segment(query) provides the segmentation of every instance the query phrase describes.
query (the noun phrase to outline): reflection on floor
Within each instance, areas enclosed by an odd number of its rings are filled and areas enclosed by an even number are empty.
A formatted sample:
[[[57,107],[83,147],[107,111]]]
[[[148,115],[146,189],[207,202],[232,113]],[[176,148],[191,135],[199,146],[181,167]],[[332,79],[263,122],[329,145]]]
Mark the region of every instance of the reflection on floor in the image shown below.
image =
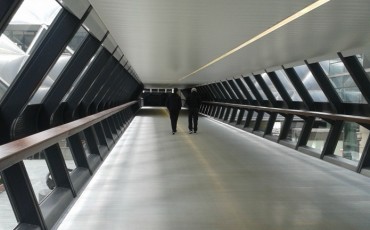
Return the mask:
[[[168,115],[165,109],[144,108],[133,121],[85,190],[60,225],[58,229],[99,229],[198,230],[233,229],[238,230],[253,229],[367,229],[370,225],[370,179],[361,175],[309,156],[270,141],[203,117],[199,121],[199,132],[191,135],[187,133],[187,122],[186,111],[182,112],[178,124],[178,133],[172,135]]]

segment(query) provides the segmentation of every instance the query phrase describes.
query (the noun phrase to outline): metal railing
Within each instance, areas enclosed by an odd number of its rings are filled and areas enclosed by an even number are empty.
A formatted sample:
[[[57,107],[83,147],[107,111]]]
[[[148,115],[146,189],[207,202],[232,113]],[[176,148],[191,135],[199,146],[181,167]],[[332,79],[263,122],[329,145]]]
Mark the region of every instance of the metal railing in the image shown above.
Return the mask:
[[[0,146],[0,169],[7,194],[12,205],[14,213],[18,222],[17,228],[22,228],[26,226],[32,226],[41,229],[51,229],[65,211],[68,206],[82,189],[84,185],[88,181],[114,145],[117,140],[131,121],[135,114],[140,108],[140,101],[133,101],[56,127],[55,127]],[[48,167],[55,182],[55,188],[45,199],[38,203],[25,167],[23,161],[28,158],[39,152],[44,152]],[[72,171],[67,169],[64,159],[57,142],[67,139],[77,167]],[[82,133],[93,140],[87,141],[90,145],[95,144],[96,151],[86,155],[79,136]],[[88,147],[94,149],[92,145]],[[89,133],[93,135],[86,135]]]
[[[361,157],[358,161],[350,160],[345,157],[339,157],[334,154],[337,144],[344,135],[344,127],[346,123],[355,123],[362,126],[369,134],[370,124],[370,118],[368,117],[312,111],[299,110],[248,105],[208,101],[203,101],[200,111],[203,114],[230,124],[236,127],[292,148],[304,153],[327,161],[365,175],[370,177],[370,135],[365,140],[365,144],[361,153]],[[330,124],[330,128],[327,128],[327,136],[324,142],[322,149],[317,149],[307,146],[316,119],[322,120]],[[288,133],[294,131],[291,124],[297,121],[296,117],[302,123],[297,141],[295,143],[287,139]],[[280,131],[276,137],[272,135],[273,129],[275,122],[280,122],[281,126]],[[265,113],[269,115],[267,121],[263,121]],[[261,125],[262,121],[265,122],[265,127]],[[252,118],[255,121],[251,122]]]

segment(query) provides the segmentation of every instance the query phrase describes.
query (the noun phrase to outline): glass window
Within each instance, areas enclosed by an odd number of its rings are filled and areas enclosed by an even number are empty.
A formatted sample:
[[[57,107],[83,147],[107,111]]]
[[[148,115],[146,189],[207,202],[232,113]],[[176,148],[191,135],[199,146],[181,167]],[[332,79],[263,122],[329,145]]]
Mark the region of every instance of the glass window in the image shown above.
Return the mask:
[[[317,102],[328,102],[328,100],[322,90],[319,86],[312,74],[306,65],[304,65],[300,66],[294,67],[295,70],[303,83],[314,101]]]
[[[237,89],[242,97],[241,99],[244,99],[245,101],[246,97],[243,92],[240,88],[238,84],[236,83],[234,79],[232,79],[233,83],[236,88],[236,91]]]
[[[246,122],[247,116],[249,112],[248,110],[244,110],[243,116],[241,122],[241,123],[243,126]]]
[[[22,67],[26,62],[31,53],[46,33],[47,30],[61,9],[61,7],[57,2],[48,0],[25,0],[16,13],[0,38],[0,81],[1,83],[0,96],[5,94],[4,89],[9,87]]]
[[[350,122],[345,122],[340,139],[337,144],[334,155],[348,159],[357,162],[360,160],[362,154],[367,140],[369,136],[369,130],[362,126],[356,123]]]
[[[74,82],[72,86],[68,91],[64,97],[62,101],[65,102],[82,79],[84,75],[91,65],[95,59],[98,54],[102,51],[102,47],[101,46],[92,58],[91,58],[89,62],[82,71]]]
[[[90,154],[91,154],[88,143],[87,142],[86,138],[83,132],[81,132],[80,131],[79,136],[81,140],[82,145],[84,149],[84,152],[87,158]]]
[[[75,52],[80,46],[83,42],[87,35],[88,34],[85,29],[81,27],[80,29],[75,35],[68,45],[63,53],[59,58],[43,81],[41,85],[30,101],[29,104],[39,104],[60,75],[62,71]]]
[[[266,129],[270,116],[271,115],[265,112],[263,116],[262,120],[258,128],[259,131],[263,131],[263,133]]]
[[[248,91],[251,96],[253,100],[256,100],[256,98],[252,91],[251,90],[248,85],[242,77],[241,80],[241,81]]]
[[[364,48],[362,53],[358,55],[357,56],[357,57],[367,73],[367,76],[370,81],[370,46]]]
[[[76,167],[76,163],[75,162],[70,148],[66,139],[62,139],[64,140],[59,141],[59,146],[66,164],[66,166],[69,172],[73,171]]]
[[[283,100],[281,96],[280,95],[280,94],[270,79],[270,77],[266,74],[268,73],[265,73],[261,74],[261,75],[264,81],[267,85],[271,91],[274,96],[276,100],[280,100],[281,101]]]
[[[329,77],[331,83],[344,103],[367,103],[357,86],[348,72],[342,61],[338,58],[339,59],[334,59],[320,62],[320,64],[328,77]]]
[[[331,127],[330,123],[318,118],[316,118],[312,129],[307,143],[307,146],[318,150],[321,152],[324,146]]]
[[[258,114],[258,112],[253,111],[249,111],[253,113],[252,117],[248,126],[246,127],[253,129],[255,128],[253,127],[255,127]]]
[[[8,85],[4,82],[3,81],[0,77],[0,99],[2,98],[6,91],[9,85]]]
[[[224,88],[222,84],[221,83],[217,83],[216,86],[218,90],[218,91],[221,95],[223,99],[231,99],[231,98],[228,93]]]
[[[231,95],[229,93],[226,89],[226,87],[222,84],[224,83],[219,83],[218,86],[225,98],[230,99],[232,99]]]
[[[227,122],[231,122],[231,118],[232,114],[234,109],[235,111],[235,108],[231,108],[230,106],[229,111],[229,113],[227,117],[225,115],[225,121]],[[226,112],[225,113],[226,115]]]
[[[228,89],[229,95],[230,93],[231,98],[235,99],[239,99],[239,97],[237,93],[236,93],[234,89],[229,82],[230,81],[225,81],[224,84],[227,85],[223,88]]]
[[[274,72],[277,74],[277,75],[282,84],[285,88],[290,96],[293,102],[294,101],[302,101],[301,97],[300,96],[293,85],[292,84],[289,79],[286,75],[284,71],[282,70],[278,70]]]
[[[281,131],[285,118],[286,117],[282,116],[279,114],[276,119],[273,126],[271,134],[273,136],[279,137],[281,132]]]
[[[216,99],[217,100],[218,99],[216,94],[214,93],[213,88],[208,85],[206,86],[205,86],[207,90],[207,92],[211,94],[212,98],[212,99]]]
[[[297,143],[301,133],[303,125],[304,125],[304,120],[297,116],[294,116],[293,119],[292,123],[289,130],[288,134],[286,138],[286,140],[292,141],[293,143]]]
[[[236,122],[240,114],[241,110],[240,109],[236,109],[235,122]]]
[[[258,83],[254,76],[249,76],[249,77],[253,83],[260,94],[263,100],[268,100],[264,92]]]
[[[50,172],[45,159],[44,153],[42,152],[43,153],[38,153],[27,159],[23,161],[24,163],[29,177],[36,197],[39,203],[49,194],[50,194],[54,187],[50,186],[50,184],[48,178],[50,178]]]
[[[6,191],[1,176],[0,177],[0,225],[0,229],[14,229],[16,226],[18,224],[16,219],[11,205]]]

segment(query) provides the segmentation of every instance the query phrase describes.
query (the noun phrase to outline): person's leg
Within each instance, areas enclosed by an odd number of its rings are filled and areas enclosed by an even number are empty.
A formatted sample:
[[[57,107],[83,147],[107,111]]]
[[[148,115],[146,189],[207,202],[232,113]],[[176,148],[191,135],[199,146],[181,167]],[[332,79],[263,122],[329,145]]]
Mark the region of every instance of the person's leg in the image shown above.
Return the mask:
[[[173,115],[174,123],[174,130],[173,128],[174,132],[177,132],[177,123],[180,111],[174,111],[174,117]]]
[[[195,109],[193,113],[194,125],[194,132],[198,132],[197,131],[198,127],[197,129],[198,123],[198,109]]]
[[[192,117],[192,111],[190,108],[188,111],[188,126],[189,132],[193,130]]]
[[[172,132],[176,132],[176,123],[174,113],[173,111],[170,111],[170,116],[171,124]]]

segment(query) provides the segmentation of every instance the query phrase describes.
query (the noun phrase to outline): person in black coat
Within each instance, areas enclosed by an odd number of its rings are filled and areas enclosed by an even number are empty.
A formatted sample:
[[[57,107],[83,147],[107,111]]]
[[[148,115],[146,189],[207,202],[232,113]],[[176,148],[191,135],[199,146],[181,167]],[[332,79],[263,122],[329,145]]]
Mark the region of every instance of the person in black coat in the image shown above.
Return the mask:
[[[194,133],[192,132],[196,133],[198,128],[198,115],[201,103],[201,100],[196,88],[192,88],[191,91],[190,95],[187,97],[186,102],[188,106],[189,111],[188,116],[188,122],[189,134]]]
[[[169,112],[170,116],[172,130],[172,134],[175,134],[177,131],[177,122],[178,118],[182,105],[181,97],[179,96],[178,92],[178,88],[174,88],[174,91],[168,97],[166,101],[166,106]]]

